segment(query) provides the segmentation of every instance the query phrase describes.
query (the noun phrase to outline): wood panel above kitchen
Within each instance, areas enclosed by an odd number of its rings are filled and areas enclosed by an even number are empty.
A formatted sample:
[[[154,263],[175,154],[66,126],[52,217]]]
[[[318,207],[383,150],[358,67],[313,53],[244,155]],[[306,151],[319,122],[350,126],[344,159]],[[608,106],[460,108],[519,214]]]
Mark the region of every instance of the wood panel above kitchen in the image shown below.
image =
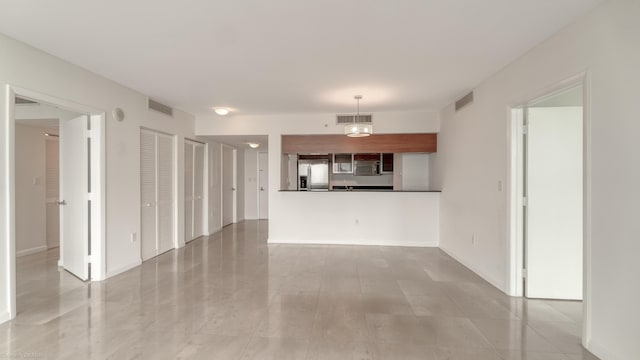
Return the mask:
[[[344,135],[282,135],[282,153],[287,154],[337,153],[406,153],[411,152],[432,153],[437,151],[437,133],[415,133],[413,134],[376,134],[366,137],[356,138],[348,137]]]

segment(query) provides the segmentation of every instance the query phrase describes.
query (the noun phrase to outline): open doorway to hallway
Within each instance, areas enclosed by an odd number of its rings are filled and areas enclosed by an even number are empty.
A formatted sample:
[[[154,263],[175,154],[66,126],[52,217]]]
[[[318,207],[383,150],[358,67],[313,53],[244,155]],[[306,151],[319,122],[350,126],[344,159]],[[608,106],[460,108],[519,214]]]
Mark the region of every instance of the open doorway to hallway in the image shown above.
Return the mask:
[[[68,247],[76,246],[79,244],[61,242],[60,231],[64,226],[61,222],[60,210],[62,206],[60,172],[61,125],[80,117],[82,114],[24,98],[17,97],[15,101],[15,143],[16,185],[15,189],[16,213],[17,300],[16,298],[17,313],[20,319],[39,322],[48,321],[50,316],[57,316],[51,310],[44,294],[51,292],[64,293],[81,286],[84,282],[71,271],[60,271],[57,265],[62,265],[61,256],[65,251],[73,254],[78,251],[69,251]]]
[[[514,267],[514,294],[531,298],[570,300],[583,300],[583,261],[584,157],[584,135],[583,86],[580,82],[568,85],[527,102],[513,110],[511,197],[512,208],[511,221],[513,250],[511,254]]]
[[[15,169],[9,181],[13,194],[8,205],[15,210],[15,216],[10,225],[13,230],[6,240],[10,251],[6,254],[11,264],[8,275],[9,285],[10,318],[18,317],[19,321],[29,323],[42,323],[54,318],[62,311],[68,311],[67,306],[72,306],[73,301],[66,301],[65,296],[77,289],[86,289],[85,281],[103,279],[104,183],[104,113],[93,114],[81,106],[76,110],[70,102],[57,99],[30,91],[11,88],[8,103],[12,145],[8,150]],[[57,301],[51,302],[51,294],[57,294]]]

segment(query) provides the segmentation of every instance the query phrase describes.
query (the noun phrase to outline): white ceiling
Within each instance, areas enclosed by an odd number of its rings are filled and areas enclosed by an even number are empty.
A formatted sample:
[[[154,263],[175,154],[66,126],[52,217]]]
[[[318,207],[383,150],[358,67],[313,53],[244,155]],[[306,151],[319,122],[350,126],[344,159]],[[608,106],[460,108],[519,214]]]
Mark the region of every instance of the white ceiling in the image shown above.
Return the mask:
[[[351,112],[355,107],[354,94],[365,95],[360,107],[366,112],[402,110],[437,110],[452,101],[596,5],[600,0],[325,0],[319,1],[281,0],[189,0],[119,0],[85,1],[0,0],[0,32],[27,43],[174,106],[198,115],[210,115],[212,106],[226,106],[241,114],[255,114]]]

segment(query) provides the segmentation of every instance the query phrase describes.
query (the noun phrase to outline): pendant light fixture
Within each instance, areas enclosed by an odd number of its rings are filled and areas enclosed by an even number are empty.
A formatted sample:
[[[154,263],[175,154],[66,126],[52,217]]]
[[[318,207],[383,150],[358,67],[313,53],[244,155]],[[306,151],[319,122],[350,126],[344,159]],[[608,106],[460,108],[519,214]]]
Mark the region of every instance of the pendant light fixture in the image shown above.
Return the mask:
[[[362,95],[355,95],[354,98],[357,102],[357,112],[354,118],[353,123],[346,124],[344,128],[344,134],[350,137],[364,137],[369,136],[373,133],[372,123],[364,123],[360,122],[359,105],[359,101],[363,98]]]

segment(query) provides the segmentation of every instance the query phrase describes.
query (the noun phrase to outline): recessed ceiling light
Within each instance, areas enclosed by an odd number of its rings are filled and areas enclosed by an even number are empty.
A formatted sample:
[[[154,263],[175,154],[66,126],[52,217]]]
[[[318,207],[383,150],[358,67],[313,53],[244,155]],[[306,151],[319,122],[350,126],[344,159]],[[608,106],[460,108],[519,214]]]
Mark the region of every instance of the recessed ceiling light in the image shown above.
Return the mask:
[[[254,149],[259,147],[260,145],[261,144],[257,143],[248,142],[247,144],[252,148]]]
[[[227,108],[221,107],[218,107],[214,108],[214,110],[217,114],[223,116],[228,114],[229,113],[229,109]]]

